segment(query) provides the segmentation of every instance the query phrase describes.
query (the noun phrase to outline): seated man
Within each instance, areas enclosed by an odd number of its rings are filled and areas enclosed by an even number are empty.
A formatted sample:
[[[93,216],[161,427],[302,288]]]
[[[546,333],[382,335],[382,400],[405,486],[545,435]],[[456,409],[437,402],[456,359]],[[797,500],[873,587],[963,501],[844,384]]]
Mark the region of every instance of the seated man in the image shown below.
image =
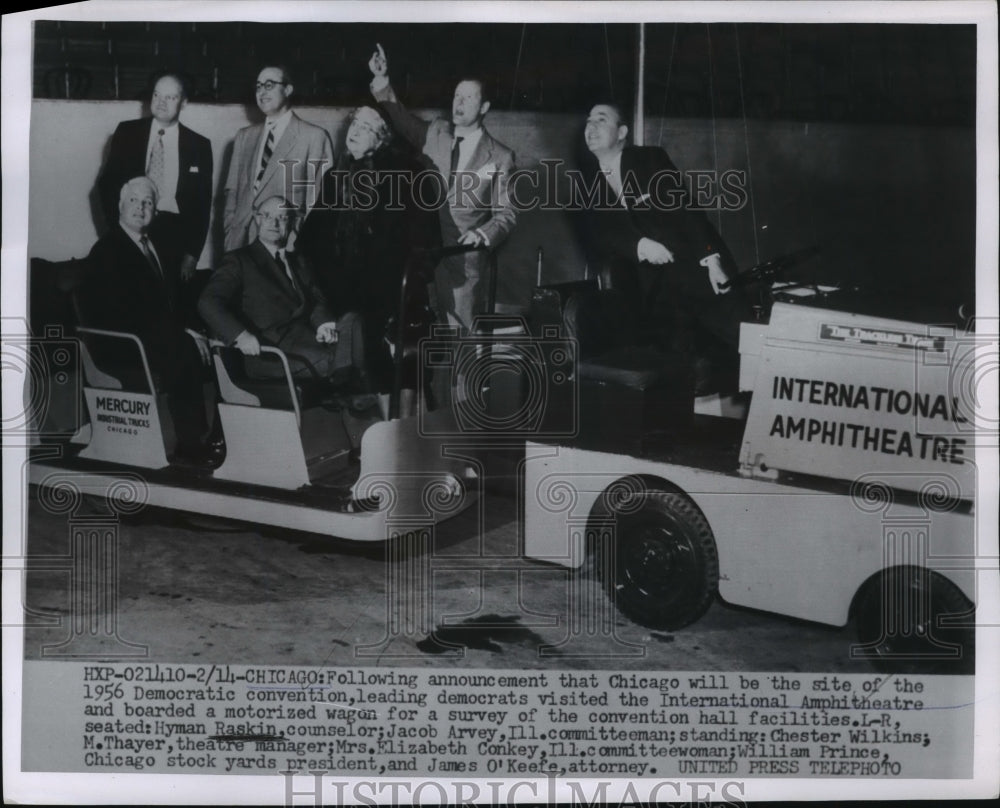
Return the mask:
[[[612,104],[597,104],[590,110],[585,129],[585,142],[590,155],[584,166],[589,192],[585,209],[586,238],[591,261],[611,273],[611,284],[625,295],[641,329],[653,343],[694,363],[696,393],[712,392],[735,386],[740,322],[752,319],[751,309],[738,291],[719,288],[734,273],[733,261],[724,243],[702,212],[687,208],[683,191],[670,181],[680,176],[664,149],[627,145],[628,128],[619,108]],[[714,350],[714,367],[710,370],[704,362],[707,347]]]
[[[203,290],[198,303],[198,311],[213,332],[227,344],[236,346],[247,358],[246,372],[254,378],[276,378],[284,375],[280,364],[259,359],[262,344],[278,347],[286,353],[293,374],[297,379],[330,380],[338,383],[349,381],[353,367],[360,371],[363,366],[363,352],[359,318],[351,312],[335,320],[307,262],[285,248],[294,223],[295,208],[281,196],[272,196],[262,202],[254,213],[258,236],[252,243],[228,253]]]
[[[88,257],[89,274],[77,297],[81,326],[133,333],[142,341],[151,369],[160,389],[166,393],[177,436],[176,458],[209,465],[221,449],[220,440],[213,446],[203,442],[208,429],[202,385],[207,376],[209,353],[205,337],[193,330],[193,312],[182,311],[180,266],[182,245],[148,236],[157,211],[157,191],[154,183],[143,175],[129,180],[120,189],[118,223],[95,243]]]

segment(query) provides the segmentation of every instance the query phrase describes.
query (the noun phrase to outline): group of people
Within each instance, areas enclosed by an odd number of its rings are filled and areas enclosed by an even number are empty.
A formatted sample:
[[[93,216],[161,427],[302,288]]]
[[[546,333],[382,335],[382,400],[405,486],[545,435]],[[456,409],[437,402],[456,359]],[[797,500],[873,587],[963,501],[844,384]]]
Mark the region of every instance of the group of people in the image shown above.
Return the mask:
[[[238,131],[224,187],[224,256],[192,303],[184,302],[207,236],[213,199],[211,143],[178,121],[188,96],[182,76],[167,73],[155,82],[148,117],[119,124],[97,185],[109,228],[90,252],[91,276],[81,293],[83,324],[138,334],[168,400],[177,432],[177,457],[210,464],[220,451],[221,434],[209,430],[201,393],[210,358],[207,336],[239,349],[249,375],[264,378],[283,372],[260,356],[262,344],[282,348],[296,377],[329,380],[371,393],[387,393],[393,382],[393,328],[398,328],[400,277],[413,249],[468,245],[444,258],[413,288],[434,294],[421,302],[439,320],[466,335],[476,313],[482,311],[489,254],[514,230],[518,213],[508,194],[508,180],[516,165],[513,151],[491,135],[482,122],[490,107],[485,83],[472,77],[457,82],[449,117],[427,122],[405,110],[390,82],[387,56],[380,45],[370,59],[372,102],[351,113],[342,154],[336,156],[327,130],[299,118],[291,107],[295,86],[287,67],[267,64],[256,77],[256,102],[265,119]],[[663,149],[627,146],[628,127],[615,104],[597,104],[586,121],[585,140],[602,203],[585,212],[588,254],[612,270],[616,285],[635,301],[638,316],[675,349],[701,326],[735,347],[742,311],[736,297],[721,287],[731,270],[731,259],[706,219],[693,211],[650,208],[646,186],[657,171],[673,167]],[[437,176],[441,192],[433,205],[415,184],[416,177]]]

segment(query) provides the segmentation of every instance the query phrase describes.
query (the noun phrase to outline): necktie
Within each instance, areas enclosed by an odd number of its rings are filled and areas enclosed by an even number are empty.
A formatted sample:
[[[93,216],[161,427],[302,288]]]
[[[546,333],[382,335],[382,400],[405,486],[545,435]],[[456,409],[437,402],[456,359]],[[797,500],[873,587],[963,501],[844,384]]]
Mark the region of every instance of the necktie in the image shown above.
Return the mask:
[[[148,263],[155,272],[160,280],[164,280],[162,269],[155,255],[150,247],[148,237],[142,236],[140,240],[140,245],[143,253]]]
[[[449,189],[453,188],[459,160],[460,148],[460,144],[464,138],[460,137],[455,137],[451,154],[449,184]]]
[[[163,137],[166,131],[162,128],[158,130],[158,136],[154,142],[150,154],[146,174],[155,185],[160,195],[163,196],[164,192],[162,186],[164,178],[165,168],[165,161]]]
[[[258,190],[261,184],[265,171],[273,152],[274,142],[274,130],[273,126],[269,125],[268,132],[261,158],[259,170],[253,187],[254,193]]]
[[[298,294],[298,286],[290,268],[284,259],[283,252],[279,250],[275,254],[275,260],[278,265],[285,273],[290,283],[293,290]]]

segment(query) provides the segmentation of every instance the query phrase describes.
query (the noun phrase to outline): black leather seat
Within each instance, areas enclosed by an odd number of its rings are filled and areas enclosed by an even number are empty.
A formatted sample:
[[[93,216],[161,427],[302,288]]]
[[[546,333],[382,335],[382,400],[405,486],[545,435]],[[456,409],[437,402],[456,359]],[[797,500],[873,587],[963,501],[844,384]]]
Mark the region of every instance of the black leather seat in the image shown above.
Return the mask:
[[[693,409],[693,386],[690,365],[683,358],[642,342],[636,318],[629,310],[621,292],[600,289],[595,281],[535,288],[533,295],[531,331],[539,336],[545,326],[560,325],[565,336],[576,340],[578,348],[577,378],[580,404],[579,417],[581,443],[599,448],[632,451],[640,451],[643,437],[650,432],[682,428],[690,422]]]

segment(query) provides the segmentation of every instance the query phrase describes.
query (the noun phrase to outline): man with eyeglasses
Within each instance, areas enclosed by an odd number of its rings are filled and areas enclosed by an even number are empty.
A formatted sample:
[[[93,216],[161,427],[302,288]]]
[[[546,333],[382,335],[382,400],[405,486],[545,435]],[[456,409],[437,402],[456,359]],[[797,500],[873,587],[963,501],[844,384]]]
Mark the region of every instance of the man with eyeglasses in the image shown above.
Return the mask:
[[[247,373],[256,378],[275,378],[284,375],[279,363],[260,357],[262,344],[280,348],[287,355],[293,374],[300,379],[350,381],[352,367],[362,367],[360,321],[353,313],[347,313],[335,320],[307,260],[285,248],[294,226],[295,210],[283,196],[271,196],[263,201],[254,213],[256,238],[252,243],[228,253],[211,277],[199,299],[198,312],[215,335],[244,354]]]
[[[166,240],[178,241],[182,249],[180,272],[183,280],[192,278],[203,249],[208,231],[213,189],[213,157],[210,141],[179,122],[180,111],[186,106],[188,93],[184,79],[176,73],[163,73],[155,82],[150,103],[151,116],[120,123],[113,134],[107,160],[98,181],[98,188],[106,223],[110,226],[118,220],[118,198],[121,187],[130,178],[145,174],[155,183],[158,193],[158,214],[154,221],[155,232]]]
[[[273,196],[287,197],[294,209],[303,213],[314,204],[323,174],[333,161],[332,143],[326,129],[300,119],[291,109],[291,99],[294,89],[290,72],[283,65],[266,66],[259,72],[256,83],[256,102],[266,121],[245,127],[237,133],[224,191],[224,250],[231,251],[251,243],[258,236],[254,208]]]

